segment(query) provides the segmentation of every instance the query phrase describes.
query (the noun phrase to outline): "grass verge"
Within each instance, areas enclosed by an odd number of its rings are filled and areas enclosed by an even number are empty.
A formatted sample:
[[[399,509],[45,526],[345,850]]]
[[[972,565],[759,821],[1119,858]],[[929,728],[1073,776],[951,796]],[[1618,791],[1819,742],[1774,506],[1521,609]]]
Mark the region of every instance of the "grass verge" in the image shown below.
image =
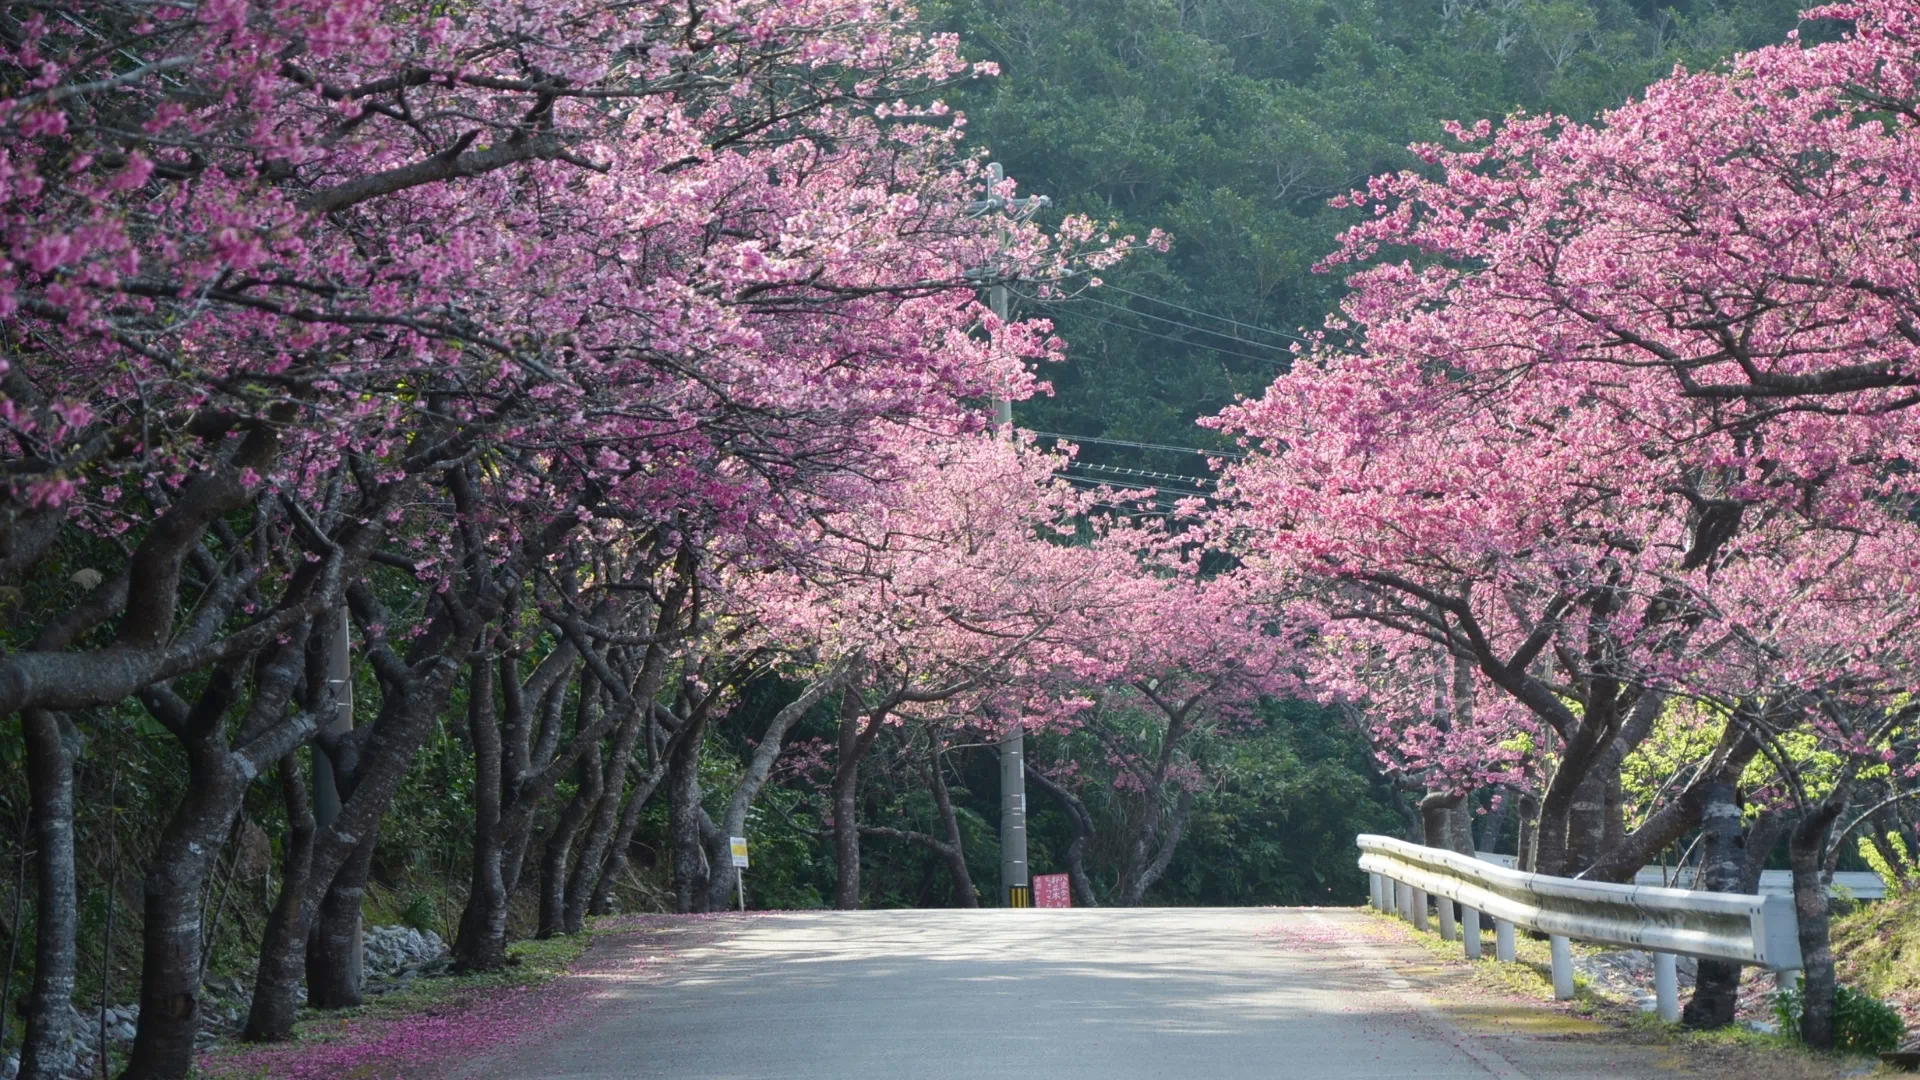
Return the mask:
[[[1447,980],[1447,998],[1454,998],[1463,986],[1471,994],[1524,1004],[1565,1018],[1568,1030],[1557,1033],[1568,1038],[1608,1031],[1626,1035],[1631,1041],[1664,1046],[1684,1070],[1756,1080],[1797,1080],[1881,1074],[1883,1070],[1873,1058],[1809,1050],[1787,1035],[1758,1032],[1739,1024],[1711,1031],[1700,1031],[1665,1022],[1627,1002],[1598,991],[1582,973],[1575,972],[1575,997],[1569,1001],[1555,1001],[1552,984],[1549,942],[1516,935],[1516,962],[1509,964],[1495,960],[1492,926],[1483,927],[1482,958],[1467,961],[1461,943],[1442,940],[1436,931],[1420,932],[1395,915],[1362,908],[1381,937],[1414,945],[1431,954]],[[1577,943],[1571,944],[1576,958],[1606,950]],[[1534,1033],[1548,1033],[1553,1024],[1529,1024]]]

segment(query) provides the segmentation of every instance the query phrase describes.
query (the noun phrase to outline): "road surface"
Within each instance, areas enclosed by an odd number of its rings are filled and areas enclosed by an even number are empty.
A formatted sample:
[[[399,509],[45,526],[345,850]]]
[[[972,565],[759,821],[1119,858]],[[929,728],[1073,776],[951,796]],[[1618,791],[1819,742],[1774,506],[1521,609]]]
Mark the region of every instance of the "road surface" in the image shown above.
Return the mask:
[[[1073,910],[828,912],[749,916],[732,925],[713,924],[709,941],[631,978],[612,979],[592,1016],[508,1056],[471,1065],[466,1075],[494,1080],[657,1077],[675,1080],[907,1080],[1011,1077],[1038,1080],[1359,1080],[1373,1078],[1542,1080],[1663,1076],[1655,1047],[1623,1046],[1593,1033],[1572,1036],[1561,1014],[1527,1005],[1509,1010],[1548,1017],[1545,1027],[1492,1023],[1449,1005],[1432,956],[1360,913],[1338,909],[1079,909]]]

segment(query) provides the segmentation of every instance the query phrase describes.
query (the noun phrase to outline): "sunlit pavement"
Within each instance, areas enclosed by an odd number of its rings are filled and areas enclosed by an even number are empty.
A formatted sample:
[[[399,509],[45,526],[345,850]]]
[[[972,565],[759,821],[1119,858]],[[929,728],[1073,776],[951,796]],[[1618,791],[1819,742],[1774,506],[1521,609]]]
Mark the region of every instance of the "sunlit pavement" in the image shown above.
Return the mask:
[[[1015,1077],[1084,1080],[1300,1078],[1528,1078],[1656,1076],[1650,1053],[1584,1040],[1467,1029],[1434,1005],[1439,987],[1405,977],[1431,962],[1430,954],[1383,936],[1354,911],[1284,909],[1095,910],[823,912],[752,917],[659,969],[616,984],[611,1003],[544,1043],[474,1067],[468,1076],[501,1078],[656,1077],[678,1080],[824,1080]]]

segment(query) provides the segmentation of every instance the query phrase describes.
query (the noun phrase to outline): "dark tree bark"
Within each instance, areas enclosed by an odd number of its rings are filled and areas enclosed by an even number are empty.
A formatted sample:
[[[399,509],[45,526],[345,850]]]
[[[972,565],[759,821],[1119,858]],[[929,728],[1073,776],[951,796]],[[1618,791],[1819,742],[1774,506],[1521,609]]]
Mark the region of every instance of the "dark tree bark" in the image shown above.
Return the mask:
[[[377,829],[362,839],[339,869],[321,901],[307,945],[306,973],[309,991],[308,1006],[320,1009],[335,1009],[359,1006],[364,1001],[364,971],[357,952],[362,948],[361,909],[377,839]]]
[[[74,1064],[59,1053],[81,1021],[72,1004],[76,974],[77,914],[74,838],[73,740],[78,738],[60,714],[31,708],[22,714],[35,848],[36,920],[34,976],[26,1004],[26,1026],[19,1077],[31,1080],[62,1080]]]
[[[475,662],[470,677],[469,725],[476,759],[476,800],[473,881],[461,919],[454,961],[463,970],[495,970],[505,964],[508,903],[517,885],[532,836],[533,813],[585,746],[577,741],[559,754],[567,688],[579,654],[572,640],[562,640],[522,683],[515,654],[511,650]],[[496,659],[499,700],[495,701]]]
[[[664,754],[635,780],[622,808],[619,823],[606,853],[602,868],[594,886],[588,914],[603,915],[613,914],[613,891],[628,864],[629,853],[642,813],[667,773]]]
[[[1532,872],[1538,869],[1539,800],[1531,791],[1520,795],[1519,808],[1520,817],[1517,824],[1516,865],[1521,869]]]
[[[1476,850],[1491,853],[1496,853],[1502,837],[1513,794],[1506,787],[1498,787],[1495,791],[1487,811],[1481,816],[1477,826],[1475,844]]]
[[[1661,851],[1700,825],[1710,791],[1720,790],[1714,785],[1733,785],[1761,747],[1747,723],[1730,723],[1723,731],[1714,757],[1678,796],[1653,813],[1641,826],[1611,845],[1605,854],[1579,876],[1591,880],[1621,883],[1628,882]]]
[[[1427,793],[1419,805],[1423,823],[1425,845],[1472,856],[1474,852],[1471,831],[1472,824],[1469,805],[1463,795],[1438,791]]]
[[[469,663],[468,729],[474,756],[475,819],[470,890],[454,945],[454,963],[463,971],[496,971],[506,963],[508,893],[505,878],[505,838],[501,832],[503,750],[501,734],[496,718],[492,657],[481,655]]]
[[[1714,779],[1705,790],[1702,817],[1702,861],[1696,887],[1715,892],[1731,892],[1741,887],[1747,863],[1742,837],[1741,811],[1735,800],[1735,788],[1729,780]],[[1723,1027],[1733,1022],[1742,967],[1733,962],[1700,960],[1693,994],[1682,1012],[1682,1023],[1691,1028],[1708,1029]]]
[[[630,691],[618,685],[611,688],[622,717],[614,736],[611,754],[604,764],[599,797],[580,843],[580,850],[565,885],[562,918],[564,933],[575,934],[582,932],[585,917],[606,867],[608,851],[618,828],[627,775],[634,769],[634,754],[643,735],[650,737],[653,709],[664,678],[666,654],[659,645],[651,645],[643,656],[638,684]]]
[[[1613,777],[1600,768],[1594,768],[1576,788],[1568,816],[1568,841],[1561,872],[1562,876],[1576,876],[1590,866],[1602,853],[1605,842],[1610,788]]]
[[[279,777],[290,828],[283,849],[281,886],[264,931],[247,1025],[249,1039],[285,1038],[298,1007],[298,987],[304,972],[305,921],[299,911],[312,870],[315,824],[299,761],[290,754],[279,763]]]
[[[1834,1043],[1835,976],[1829,931],[1829,901],[1824,859],[1832,825],[1845,808],[1844,785],[1838,785],[1835,794],[1805,812],[1792,831],[1789,842],[1794,898],[1803,968],[1804,988],[1800,1036],[1807,1045],[1821,1049],[1831,1049]]]
[[[698,771],[700,750],[705,738],[706,710],[694,709],[683,722],[679,737],[668,756],[669,810],[669,832],[676,911],[683,913],[708,910],[708,868],[702,841],[702,792]]]
[[[291,639],[255,667],[253,701],[243,725],[240,750],[228,748],[223,716],[239,695],[238,665],[224,665],[213,673],[204,692],[191,708],[165,685],[148,688],[141,696],[149,711],[182,742],[188,761],[188,783],[149,861],[143,889],[144,934],[139,1017],[135,1041],[123,1077],[179,1079],[190,1074],[201,1017],[200,996],[205,954],[200,901],[215,860],[233,831],[249,786],[266,761],[285,754],[317,728],[319,712],[309,707],[286,724],[280,721],[300,676],[302,650]],[[333,698],[324,691],[310,705],[329,707]]]
[[[1139,906],[1145,902],[1145,895],[1165,873],[1182,837],[1196,794],[1192,788],[1181,787],[1172,811],[1167,817],[1156,853],[1137,875],[1123,876],[1118,902],[1124,906]]]
[[[1072,827],[1072,837],[1064,855],[1064,859],[1077,904],[1084,907],[1098,907],[1099,903],[1084,865],[1085,853],[1095,834],[1095,828],[1091,814],[1082,799],[1044,773],[1030,768],[1025,774],[1060,804]]]
[[[646,770],[636,778],[622,808],[619,822],[594,888],[589,910],[594,916],[614,913],[613,891],[628,864],[630,849],[645,807],[666,776],[670,746],[665,737],[665,728],[659,719],[664,710],[656,703],[647,702],[648,715],[645,738],[648,750]]]
[[[1131,765],[1141,790],[1141,814],[1128,840],[1114,899],[1118,906],[1138,906],[1144,903],[1146,893],[1164,873],[1177,848],[1193,802],[1194,790],[1181,784],[1170,811],[1165,802],[1178,749],[1194,726],[1195,712],[1206,691],[1198,692],[1183,702],[1166,700],[1146,684],[1135,686],[1165,717],[1166,726],[1150,768]],[[1126,763],[1133,759],[1106,728],[1096,725],[1091,728]]]
[[[936,808],[945,834],[945,841],[938,849],[943,857],[952,876],[957,900],[962,908],[978,908],[979,895],[972,881],[965,857],[963,838],[944,773],[944,753],[935,739],[931,748],[928,773]]]
[[[314,832],[310,856],[290,868],[267,924],[245,1036],[254,1040],[280,1040],[290,1034],[297,1006],[296,988],[304,976],[305,944],[321,903],[337,875],[366,838],[372,835],[415,754],[444,705],[457,664],[439,653],[446,642],[432,640],[431,630],[420,647],[430,655],[410,667],[389,653],[383,642],[369,652],[385,684],[381,713],[375,724],[355,732],[350,754],[335,763],[354,779],[334,826]],[[472,643],[475,634],[461,634],[464,643]],[[311,829],[311,809],[304,811]]]
[[[860,763],[881,729],[885,712],[877,708],[863,717],[858,687],[850,686],[843,692],[835,769],[831,785],[836,866],[835,907],[838,911],[859,909],[861,893],[860,878],[861,866],[860,835],[858,821],[858,784]]]
[[[603,772],[602,750],[596,741],[581,759],[578,766],[578,788],[576,794],[559,816],[547,838],[541,866],[538,937],[543,939],[566,933],[564,919],[568,862],[574,840],[594,807],[600,801]],[[580,719],[583,727],[589,722],[584,714]]]

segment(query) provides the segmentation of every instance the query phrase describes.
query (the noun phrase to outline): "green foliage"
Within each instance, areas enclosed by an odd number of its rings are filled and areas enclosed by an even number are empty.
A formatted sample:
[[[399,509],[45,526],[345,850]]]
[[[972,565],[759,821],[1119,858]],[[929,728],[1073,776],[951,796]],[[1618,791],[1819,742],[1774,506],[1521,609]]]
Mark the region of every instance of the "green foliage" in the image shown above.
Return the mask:
[[[1872,995],[1844,984],[1836,984],[1833,1026],[1835,1049],[1864,1054],[1875,1054],[1896,1049],[1906,1029],[1905,1023],[1892,1005]],[[1782,989],[1775,995],[1774,1012],[1783,1033],[1798,1033],[1804,1004],[1804,979],[1797,979],[1792,987]]]
[[[1352,217],[1326,201],[1381,171],[1420,167],[1407,144],[1444,139],[1442,121],[1500,117],[1517,108],[1586,118],[1620,104],[1679,63],[1702,69],[1737,49],[1781,41],[1796,22],[1801,0],[1448,0],[1432,3],[1349,0],[941,0],[926,9],[970,54],[999,63],[1003,73],[957,96],[973,137],[1026,188],[1051,196],[1055,211],[1089,213],[1137,234],[1162,226],[1177,238],[1169,256],[1135,256],[1103,276],[1116,286],[1067,305],[1026,307],[1057,319],[1070,345],[1070,363],[1046,373],[1059,392],[1018,405],[1017,420],[1030,428],[1188,446],[1219,445],[1191,421],[1260,389],[1289,360],[1292,332],[1322,326],[1343,292],[1340,277],[1312,272]],[[1198,457],[1087,447],[1085,458],[1186,474],[1203,471]],[[1122,288],[1233,320],[1228,323],[1124,294]]]
[[[1393,832],[1401,826],[1370,771],[1367,743],[1328,712],[1305,702],[1288,701],[1266,706],[1266,723],[1257,736],[1234,743],[1217,787],[1197,800],[1192,821],[1168,874],[1149,896],[1153,903],[1218,905],[1358,903],[1365,895],[1365,878],[1354,863],[1353,836],[1362,832]]]
[[[1902,835],[1897,831],[1890,831],[1885,834],[1884,840],[1893,853],[1896,861],[1892,863],[1882,857],[1870,838],[1860,837],[1857,841],[1857,849],[1862,861],[1886,883],[1887,900],[1896,901],[1900,899],[1904,884],[1915,874],[1916,864]]]
[[[1838,977],[1863,991],[1893,1004],[1909,1022],[1920,1022],[1920,895],[1910,888],[1878,902],[1861,905],[1856,911],[1834,919],[1831,933]]]
[[[416,930],[425,931],[431,930],[438,932],[442,925],[434,898],[423,891],[412,894],[400,917],[402,924]]]

